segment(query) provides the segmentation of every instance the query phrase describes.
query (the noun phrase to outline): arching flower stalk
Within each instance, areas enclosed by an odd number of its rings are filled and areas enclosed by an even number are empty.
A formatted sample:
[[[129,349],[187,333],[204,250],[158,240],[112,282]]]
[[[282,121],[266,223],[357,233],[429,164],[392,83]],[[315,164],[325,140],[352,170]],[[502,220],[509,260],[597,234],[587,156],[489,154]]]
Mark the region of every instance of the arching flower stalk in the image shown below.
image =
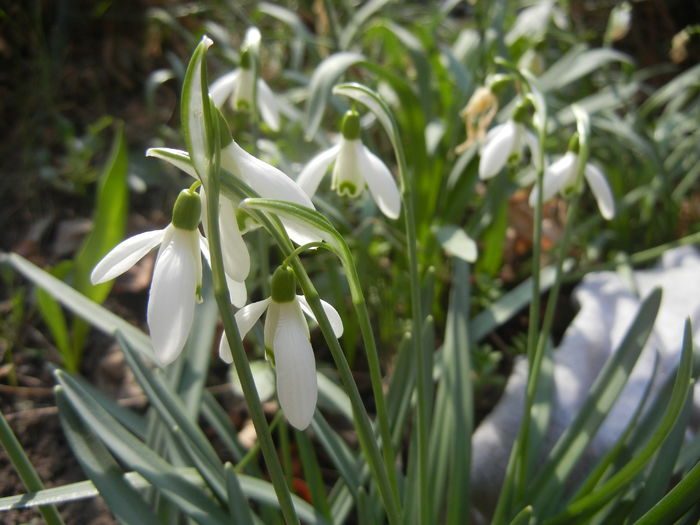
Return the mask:
[[[391,219],[397,219],[400,213],[401,201],[398,187],[388,167],[375,155],[364,146],[360,138],[359,116],[353,109],[345,114],[341,124],[341,137],[338,144],[312,158],[297,178],[297,183],[309,196],[313,196],[331,163],[335,162],[332,173],[331,188],[341,195],[359,197],[367,186],[374,200],[384,215]]]
[[[304,296],[296,294],[296,280],[292,270],[287,267],[279,267],[273,274],[271,296],[264,300],[249,304],[237,312],[235,316],[241,338],[245,336],[265,312],[264,340],[267,352],[271,352],[276,371],[276,383],[279,402],[285,416],[291,425],[300,430],[305,429],[310,424],[317,402],[317,384],[315,362],[308,326],[304,318],[303,313],[316,320]],[[336,337],[341,337],[343,332],[342,320],[336,310],[328,303],[320,301],[330,322]],[[219,355],[227,364],[232,362],[231,350],[224,333],[219,346]]]
[[[162,367],[175,360],[182,350],[189,334],[193,319],[195,301],[201,298],[202,265],[200,249],[202,237],[198,230],[201,214],[200,196],[191,188],[182,191],[176,201],[173,211],[172,222],[162,230],[145,232],[129,238],[112,249],[94,268],[91,275],[92,284],[98,284],[111,280],[124,273],[156,246],[160,245],[154,268],[147,308],[147,321],[156,360]]]

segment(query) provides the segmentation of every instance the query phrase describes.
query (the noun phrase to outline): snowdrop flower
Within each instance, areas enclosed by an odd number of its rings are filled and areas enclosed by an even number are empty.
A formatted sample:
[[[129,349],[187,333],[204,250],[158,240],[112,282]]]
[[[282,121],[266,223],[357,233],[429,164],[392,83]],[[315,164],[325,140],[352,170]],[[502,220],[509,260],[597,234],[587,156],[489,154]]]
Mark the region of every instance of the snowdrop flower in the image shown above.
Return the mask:
[[[202,268],[200,249],[200,234],[198,230],[201,214],[200,196],[190,188],[181,192],[174,205],[172,222],[164,229],[142,233],[125,240],[110,251],[94,268],[91,275],[91,283],[98,284],[111,280],[124,273],[156,246],[160,245],[154,268],[147,309],[147,320],[156,360],[162,367],[177,359],[186,341],[192,325],[195,301],[201,292]]]
[[[244,182],[263,198],[283,200],[304,206],[315,210],[315,208],[310,198],[297,183],[279,169],[250,154],[239,145],[231,137],[227,131],[222,137],[231,141],[221,147],[220,156],[221,166],[227,171]],[[197,179],[199,178],[186,151],[170,148],[150,148],[145,155],[159,158],[168,162]],[[300,245],[321,240],[318,232],[300,222],[287,218],[281,218],[282,222],[292,240]],[[227,217],[221,224],[222,235],[227,235],[224,229],[238,227],[229,221],[231,214],[226,211],[237,207],[235,203],[222,193],[220,204],[220,213]],[[234,231],[230,233],[232,238],[237,235]],[[237,275],[231,275],[235,280]],[[238,245],[237,241],[232,244]]]
[[[543,181],[543,201],[550,199],[558,192],[565,193],[574,189],[577,179],[578,154],[570,149],[564,156],[560,158],[545,170]],[[612,192],[602,171],[592,163],[587,163],[584,168],[584,176],[593,193],[602,216],[608,221],[615,216],[615,206]],[[529,199],[530,205],[534,207],[537,199],[538,192],[536,186],[531,193]]]
[[[241,53],[239,68],[221,77],[212,84],[210,91],[214,104],[220,108],[228,101],[234,111],[245,109],[258,110],[263,120],[271,130],[278,131],[280,127],[279,106],[274,93],[262,78],[256,78],[256,73],[250,50],[246,48]]]
[[[530,106],[529,99],[525,99],[516,108],[511,119],[506,122],[495,127],[488,132],[481,147],[479,167],[479,178],[484,180],[494,177],[503,169],[511,157],[519,157],[527,144],[531,157],[535,163],[539,165],[539,141],[535,134],[528,130],[524,124],[525,116]]]
[[[297,179],[297,183],[310,197],[316,192],[321,180],[331,163],[335,162],[332,174],[331,189],[335,190],[341,195],[345,194],[352,197],[357,197],[363,193],[365,186],[368,186],[370,193],[384,215],[392,219],[399,218],[401,203],[398,187],[390,171],[384,163],[364,146],[360,139],[360,127],[358,114],[352,110],[346,113],[341,124],[342,135],[339,143],[314,157],[302,171]]]
[[[267,299],[249,304],[237,312],[235,316],[241,338],[247,334],[264,312],[267,312],[264,329],[264,340],[266,348],[272,351],[277,376],[276,383],[279,402],[287,420],[297,429],[303,430],[310,424],[317,403],[317,383],[314,354],[310,342],[309,328],[303,316],[303,312],[315,320],[310,308],[304,296],[296,295],[296,280],[292,270],[287,267],[280,267],[274,273],[272,279],[272,295]],[[323,308],[330,322],[336,337],[341,337],[343,332],[342,320],[336,310],[329,304],[322,301]],[[224,333],[219,346],[219,355],[227,364],[232,362],[231,350]]]

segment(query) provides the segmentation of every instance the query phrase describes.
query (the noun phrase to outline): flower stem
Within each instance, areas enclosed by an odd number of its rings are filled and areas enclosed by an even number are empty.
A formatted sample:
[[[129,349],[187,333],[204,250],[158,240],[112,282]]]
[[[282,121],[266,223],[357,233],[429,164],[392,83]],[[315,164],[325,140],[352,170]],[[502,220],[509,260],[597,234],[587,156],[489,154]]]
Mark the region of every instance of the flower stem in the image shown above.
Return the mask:
[[[214,162],[210,167],[206,182],[207,214],[209,226],[209,242],[214,292],[237,374],[239,378],[248,409],[256,431],[261,450],[285,520],[289,524],[300,524],[292,503],[291,496],[271,435],[254,382],[253,377],[235,320],[225,276],[222,255],[218,216],[219,192],[220,194],[218,162]]]
[[[289,263],[293,269],[304,294],[315,316],[326,341],[339,373],[343,385],[352,405],[356,428],[360,442],[385,506],[386,513],[390,524],[401,524],[397,485],[393,474],[393,455],[390,469],[383,463],[370,418],[366,410],[346,358],[322,306],[317,292],[298,257],[292,257]],[[285,254],[285,261],[293,252],[292,245],[281,228],[270,227],[269,231]],[[380,418],[380,428],[386,426],[387,436],[390,436],[388,422],[382,396],[377,402],[378,417]],[[382,438],[385,452],[392,451],[390,438]],[[359,281],[355,273],[355,277],[351,282],[351,288],[359,286]],[[375,374],[379,375],[377,358]],[[372,349],[376,358],[376,347]],[[386,431],[380,430],[383,437]],[[368,357],[368,363],[373,358]],[[378,379],[381,387],[381,378]],[[382,417],[386,423],[381,422]],[[368,356],[372,352],[368,350]],[[382,415],[378,414],[381,409]],[[389,449],[385,448],[388,443]]]

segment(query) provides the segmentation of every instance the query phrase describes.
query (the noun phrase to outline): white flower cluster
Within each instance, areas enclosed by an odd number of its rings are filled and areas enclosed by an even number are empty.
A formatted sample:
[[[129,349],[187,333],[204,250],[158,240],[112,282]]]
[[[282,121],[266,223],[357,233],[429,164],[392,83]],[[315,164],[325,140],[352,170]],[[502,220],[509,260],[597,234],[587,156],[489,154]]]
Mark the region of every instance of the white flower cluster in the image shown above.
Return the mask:
[[[207,220],[205,192],[188,152],[169,148],[151,148],[146,154],[169,162],[197,179],[193,186],[181,192],[174,206],[171,223],[164,229],[139,234],[124,241],[111,250],[94,268],[90,279],[96,284],[111,280],[125,272],[159,244],[148,301],[147,320],[156,361],[161,367],[172,363],[182,351],[192,327],[195,303],[200,297],[202,274],[201,254],[210,261],[208,239],[211,226]],[[271,298],[245,305],[247,298],[245,283],[251,267],[250,256],[237,220],[238,202],[221,193],[218,218],[224,269],[232,303],[239,308],[236,318],[241,338],[245,336],[266,310],[265,345],[271,351],[276,370],[278,399],[286,417],[295,428],[304,429],[310,424],[316,406],[317,386],[314,354],[310,342],[309,329],[302,312],[314,319],[311,309],[303,296],[296,295],[296,280],[288,267],[282,266],[273,274]],[[381,211],[389,218],[398,219],[401,203],[398,188],[388,168],[361,144],[358,114],[353,111],[343,120],[341,143],[311,160],[296,182],[278,169],[248,153],[228,136],[220,146],[220,167],[232,176],[239,178],[263,198],[283,200],[314,209],[311,199],[330,163],[335,160],[332,188],[343,194],[359,196],[367,185]],[[229,102],[234,111],[241,109],[258,110],[269,129],[279,130],[279,108],[272,92],[262,79],[256,78],[251,52],[259,40],[259,33],[255,30],[249,32],[241,58],[240,68],[222,77],[211,86],[209,93],[214,105],[220,108]],[[320,241],[320,235],[300,222],[281,218],[289,237],[299,245]],[[340,316],[332,306],[321,301],[336,337],[342,336],[343,326]],[[233,361],[225,334],[220,341],[220,356],[227,364]]]

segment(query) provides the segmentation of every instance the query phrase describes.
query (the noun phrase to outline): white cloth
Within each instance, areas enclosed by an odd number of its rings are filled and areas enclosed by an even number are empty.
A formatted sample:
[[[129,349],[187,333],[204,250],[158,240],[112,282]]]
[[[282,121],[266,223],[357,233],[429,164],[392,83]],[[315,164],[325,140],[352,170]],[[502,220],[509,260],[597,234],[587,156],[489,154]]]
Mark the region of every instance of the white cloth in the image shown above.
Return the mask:
[[[594,381],[604,364],[620,343],[635,317],[640,303],[654,288],[659,287],[664,291],[653,331],[616,403],[586,451],[580,463],[590,465],[615,443],[630,420],[652,378],[655,359],[658,354],[658,372],[651,389],[652,398],[679,362],[685,319],[691,318],[695,342],[700,339],[700,257],[697,251],[689,246],[667,251],[656,268],[633,272],[633,287],[614,271],[588,274],[573,295],[581,307],[554,354],[554,405],[543,449],[548,452],[581,407]],[[473,499],[483,516],[490,516],[495,506],[514,439],[518,432],[523,410],[523,396],[527,378],[527,363],[525,359],[518,359],[501,400],[475,431],[472,442],[472,473]],[[700,389],[697,385],[694,392],[693,425],[700,414]]]

